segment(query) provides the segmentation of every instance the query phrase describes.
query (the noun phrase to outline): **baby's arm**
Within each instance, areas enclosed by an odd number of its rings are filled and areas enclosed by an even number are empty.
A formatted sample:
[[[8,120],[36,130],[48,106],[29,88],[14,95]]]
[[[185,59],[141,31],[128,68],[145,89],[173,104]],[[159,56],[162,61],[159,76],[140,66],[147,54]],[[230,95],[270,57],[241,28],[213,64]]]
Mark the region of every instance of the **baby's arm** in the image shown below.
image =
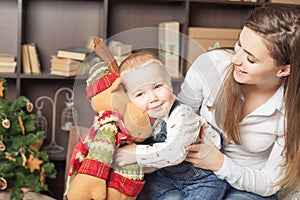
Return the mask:
[[[182,104],[175,108],[166,122],[167,126],[167,137],[165,142],[156,143],[152,145],[137,145],[136,156],[138,164],[144,167],[151,167],[160,168],[175,165],[180,163],[184,160],[186,156],[186,152],[185,147],[197,141],[202,123],[199,116],[189,107]]]
[[[136,162],[140,165],[144,167],[149,167],[160,168],[175,165],[181,163],[186,157],[187,152],[185,148],[191,144],[199,141],[199,136],[200,128],[202,128],[208,139],[210,139],[215,146],[220,147],[220,135],[213,130],[202,117],[200,117],[188,106],[184,105],[180,105],[173,111],[167,122],[167,137],[165,142],[156,143],[152,145],[134,144],[129,144],[117,149],[114,160],[116,164],[121,166],[127,164],[131,164]]]
[[[185,147],[193,143],[197,140],[199,133],[201,123],[199,120],[199,116],[189,107],[184,105],[180,105],[174,109],[170,117],[166,120],[167,128],[167,137],[165,142],[156,143],[152,145],[137,144],[129,144],[122,147],[117,150],[114,157],[114,161],[116,164],[121,166],[127,164],[131,164],[137,162],[144,167],[150,167],[161,168],[167,166],[175,165],[180,163],[185,159],[186,155]]]

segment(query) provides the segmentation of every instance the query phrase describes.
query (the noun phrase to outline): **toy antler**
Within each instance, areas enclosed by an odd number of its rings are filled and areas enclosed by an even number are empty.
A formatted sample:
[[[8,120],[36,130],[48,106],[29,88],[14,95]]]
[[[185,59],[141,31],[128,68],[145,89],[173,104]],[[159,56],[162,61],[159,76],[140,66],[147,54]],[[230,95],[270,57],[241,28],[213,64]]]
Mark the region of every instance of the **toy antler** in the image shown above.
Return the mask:
[[[113,56],[108,49],[101,39],[97,38],[99,37],[94,37],[93,39],[94,45],[94,49],[95,51],[104,61],[106,63],[110,66],[108,66],[110,72],[113,73],[119,73],[119,68],[117,62],[114,58]]]

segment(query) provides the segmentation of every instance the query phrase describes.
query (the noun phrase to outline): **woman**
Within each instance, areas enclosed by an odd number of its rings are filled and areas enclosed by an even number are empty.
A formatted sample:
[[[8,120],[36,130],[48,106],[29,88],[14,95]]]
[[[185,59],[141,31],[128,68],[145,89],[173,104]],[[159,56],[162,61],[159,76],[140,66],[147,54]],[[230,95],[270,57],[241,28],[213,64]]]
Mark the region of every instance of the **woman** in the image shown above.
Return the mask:
[[[297,183],[297,179],[300,178],[300,122],[300,71],[299,67],[300,53],[300,20],[298,11],[288,7],[270,5],[257,8],[250,13],[246,20],[233,52],[222,50],[216,50],[203,54],[196,59],[186,76],[179,97],[183,102],[191,106],[212,124],[216,126],[225,134],[225,146],[222,152],[215,148],[205,158],[201,157],[201,149],[205,148],[209,142],[203,137],[203,143],[186,147],[189,152],[186,161],[190,162],[197,167],[212,170],[219,178],[224,179],[232,186],[227,193],[225,199],[277,199],[277,191],[284,186]],[[208,67],[214,69],[222,84],[217,85],[211,76],[203,75],[203,69]],[[212,66],[203,66],[208,63]]]

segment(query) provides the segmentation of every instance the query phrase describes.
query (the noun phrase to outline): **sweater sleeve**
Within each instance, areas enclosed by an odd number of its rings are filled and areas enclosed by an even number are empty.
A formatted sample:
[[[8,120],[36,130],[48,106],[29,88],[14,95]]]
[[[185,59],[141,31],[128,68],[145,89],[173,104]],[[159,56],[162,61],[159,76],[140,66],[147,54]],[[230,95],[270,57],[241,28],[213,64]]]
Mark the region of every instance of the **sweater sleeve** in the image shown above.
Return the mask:
[[[181,163],[185,159],[187,152],[184,148],[196,141],[198,138],[201,122],[199,116],[188,106],[181,104],[180,106],[176,107],[166,122],[167,126],[167,137],[165,142],[156,143],[152,145],[137,145],[136,154],[137,152],[137,161],[140,166],[147,167],[151,167],[160,168],[175,165]]]
[[[226,70],[230,63],[232,53],[224,50],[214,50],[209,52],[202,54],[197,58],[189,69],[181,86],[181,90],[178,95],[178,98],[185,104],[190,106],[194,109],[196,113],[200,113],[201,105],[203,104],[205,95],[207,97],[214,98],[222,83]]]
[[[191,67],[188,71],[186,75],[185,80],[181,86],[181,90],[178,95],[178,98],[185,104],[191,106],[196,113],[199,113],[200,107],[202,103],[203,99],[203,85],[200,78],[201,76],[199,72],[195,67]]]
[[[268,196],[276,193],[280,188],[280,186],[275,184],[283,178],[284,174],[281,167],[284,162],[284,159],[282,155],[284,139],[284,135],[277,138],[277,139],[273,147],[270,155],[264,167],[260,169],[256,169],[252,167],[247,167],[239,165],[232,159],[225,155],[225,160],[220,170],[215,173],[219,178],[224,179],[233,187],[240,190],[244,190],[264,196]]]

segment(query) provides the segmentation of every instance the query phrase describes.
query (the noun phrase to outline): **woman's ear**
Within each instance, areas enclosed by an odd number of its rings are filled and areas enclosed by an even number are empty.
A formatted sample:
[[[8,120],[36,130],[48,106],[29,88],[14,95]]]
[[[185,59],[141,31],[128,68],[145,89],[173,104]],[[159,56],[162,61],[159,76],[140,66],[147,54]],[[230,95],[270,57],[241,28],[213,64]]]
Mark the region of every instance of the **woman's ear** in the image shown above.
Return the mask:
[[[290,75],[290,64],[286,64],[288,65],[285,65],[281,67],[280,68],[277,72],[276,76],[279,77],[285,77]]]

